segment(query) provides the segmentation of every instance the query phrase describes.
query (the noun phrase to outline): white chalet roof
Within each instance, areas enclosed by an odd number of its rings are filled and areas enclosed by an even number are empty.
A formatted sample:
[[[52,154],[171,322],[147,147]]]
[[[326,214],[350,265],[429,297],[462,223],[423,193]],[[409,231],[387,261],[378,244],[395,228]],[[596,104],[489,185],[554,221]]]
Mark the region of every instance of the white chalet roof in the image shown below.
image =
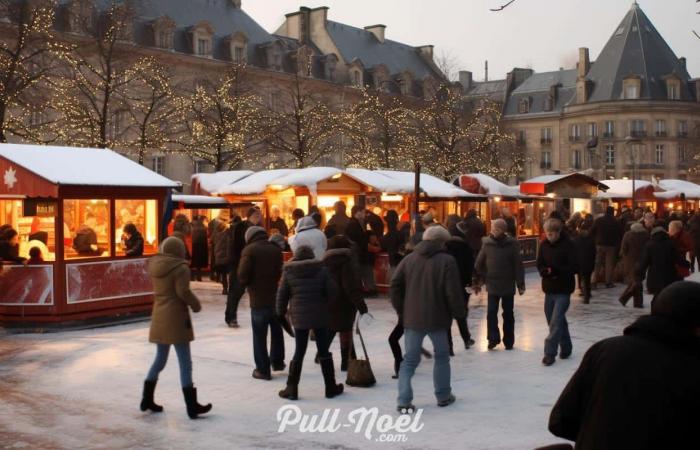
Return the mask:
[[[618,179],[612,180],[605,180],[605,185],[610,188],[605,192],[601,191],[600,190],[594,198],[599,199],[628,198],[632,198],[632,180]],[[651,185],[651,182],[642,180],[635,180],[635,189],[643,188]]]
[[[178,187],[179,183],[166,178],[111,150],[103,149],[49,146],[11,144],[0,144],[0,156],[52,183],[59,185],[96,186],[149,187]]]
[[[231,184],[224,186],[217,190],[216,195],[256,195],[264,193],[269,185],[275,184],[275,180],[294,171],[296,169],[275,169],[273,170],[266,170],[254,173]]]
[[[220,197],[216,197],[200,195],[191,195],[174,194],[172,197],[172,203],[184,203],[190,205],[200,205],[219,204],[223,206],[227,205],[228,203],[225,198]]]
[[[216,194],[221,189],[228,185],[232,184],[254,173],[254,172],[247,170],[241,170],[239,171],[225,171],[213,173],[199,173],[192,175],[191,179],[194,183],[196,181],[201,189],[211,194]]]
[[[676,191],[680,196],[680,192],[681,193],[685,194],[686,198],[691,199],[700,199],[700,185],[685,180],[671,179],[662,179],[664,180],[659,180],[658,185],[660,188],[666,191]]]
[[[518,198],[523,196],[520,192],[519,186],[510,186],[503,183],[490,176],[483,174],[477,173],[462,175],[468,177],[475,179],[486,192],[487,195],[492,196],[516,197]]]
[[[420,185],[421,191],[429,197],[436,198],[483,198],[483,196],[472,194],[458,187],[431,175],[421,173],[420,180]],[[415,174],[412,172],[392,171],[386,170],[378,170],[373,173],[384,175],[398,183],[402,191],[392,193],[399,193],[408,194],[413,193]]]

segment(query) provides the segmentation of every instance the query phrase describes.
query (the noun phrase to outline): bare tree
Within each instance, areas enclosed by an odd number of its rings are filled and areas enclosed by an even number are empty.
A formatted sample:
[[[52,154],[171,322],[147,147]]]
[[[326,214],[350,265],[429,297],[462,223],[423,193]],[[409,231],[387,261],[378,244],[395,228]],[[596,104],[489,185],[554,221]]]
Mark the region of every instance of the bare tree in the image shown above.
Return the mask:
[[[259,106],[261,100],[249,91],[245,82],[246,72],[244,65],[235,65],[223,76],[217,80],[200,80],[191,95],[178,98],[177,114],[183,118],[178,129],[176,141],[182,150],[194,160],[202,160],[213,166],[216,171],[225,170],[254,162],[257,156],[251,153],[251,149],[261,142],[265,130]]]
[[[290,158],[290,163],[300,168],[311,166],[323,157],[333,154],[339,146],[337,140],[341,130],[336,115],[315,91],[307,86],[307,78],[297,72],[290,85],[278,92],[280,99],[279,104],[270,104],[267,113],[267,124],[268,130],[265,142],[273,153],[278,157],[285,155]]]
[[[28,1],[0,0],[0,20],[0,27],[9,37],[0,41],[0,142],[7,142],[9,135],[14,135],[29,141],[37,141],[42,139],[42,134],[38,130],[39,121],[47,121],[46,116],[42,113],[45,109],[49,99],[46,95],[47,89],[39,89],[54,69],[58,60],[57,56],[65,51],[68,47],[58,44],[53,35],[51,28],[54,21],[55,1],[48,0]]]
[[[435,58],[435,63],[449,81],[457,81],[459,70],[462,65],[457,56],[452,51],[442,49]]]

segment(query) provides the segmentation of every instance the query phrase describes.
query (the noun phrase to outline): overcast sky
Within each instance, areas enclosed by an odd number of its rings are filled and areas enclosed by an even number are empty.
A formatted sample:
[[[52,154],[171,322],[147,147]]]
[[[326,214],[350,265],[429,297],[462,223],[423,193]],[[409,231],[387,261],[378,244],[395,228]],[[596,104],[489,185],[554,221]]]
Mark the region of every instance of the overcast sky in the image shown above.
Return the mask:
[[[578,47],[588,47],[594,60],[632,4],[632,0],[518,0],[510,7],[499,13],[490,12],[489,8],[498,6],[507,0],[243,0],[243,9],[267,30],[273,33],[284,20],[284,14],[295,11],[301,6],[315,7],[329,6],[329,19],[359,27],[380,23],[387,25],[386,38],[416,46],[427,44],[435,45],[437,55],[445,52],[457,60],[461,68],[474,72],[475,79],[480,80],[484,78],[484,61],[489,60],[489,79],[504,78],[507,71],[514,67],[530,67],[539,72],[575,66]],[[700,41],[692,33],[693,29],[700,31],[700,5],[693,0],[639,0],[639,4],[677,55],[687,57],[690,74],[694,77],[700,76]]]

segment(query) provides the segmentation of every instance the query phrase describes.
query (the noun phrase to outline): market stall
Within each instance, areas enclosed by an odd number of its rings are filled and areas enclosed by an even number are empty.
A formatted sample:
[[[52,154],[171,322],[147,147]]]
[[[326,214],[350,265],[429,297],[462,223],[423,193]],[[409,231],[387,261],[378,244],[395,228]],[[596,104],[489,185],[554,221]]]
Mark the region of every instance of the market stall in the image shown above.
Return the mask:
[[[570,174],[546,175],[533,178],[524,182],[520,186],[520,192],[527,195],[540,196],[545,196],[552,199],[556,202],[556,209],[568,211],[572,213],[577,212],[586,212],[592,214],[596,214],[600,212],[595,210],[594,206],[592,201],[600,191],[606,191],[608,186],[589,176],[579,173],[572,173]]]
[[[3,177],[0,187],[0,225],[9,225],[19,233],[19,254],[26,258],[31,248],[36,247],[42,250],[44,263],[28,266],[6,262],[0,277],[0,322],[7,324],[61,323],[142,313],[150,310],[152,301],[152,286],[146,271],[147,256],[157,253],[166,196],[177,184],[110,150],[6,144],[0,144],[0,173]],[[133,223],[144,238],[144,255],[137,257],[126,257],[122,228],[129,223]]]
[[[614,179],[605,181],[609,189],[604,192],[598,192],[594,198],[597,204],[600,204],[599,211],[603,211],[605,206],[612,205],[618,211],[624,206],[632,208],[634,196],[637,206],[643,208],[649,208],[653,211],[657,210],[659,198],[657,195],[657,190],[660,194],[660,189],[655,188],[651,182],[642,180],[637,180],[633,181],[629,179]]]
[[[669,210],[673,210],[691,212],[697,211],[700,203],[700,185],[685,180],[673,179],[658,180],[656,185],[659,189],[669,193],[673,193],[672,196],[666,195],[664,207]]]

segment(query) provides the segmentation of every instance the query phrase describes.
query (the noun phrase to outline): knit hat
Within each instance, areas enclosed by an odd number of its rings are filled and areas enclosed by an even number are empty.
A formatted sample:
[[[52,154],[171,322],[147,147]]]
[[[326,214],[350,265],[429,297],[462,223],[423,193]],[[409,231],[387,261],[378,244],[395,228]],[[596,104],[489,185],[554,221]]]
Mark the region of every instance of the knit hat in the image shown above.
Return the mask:
[[[253,237],[254,236],[259,233],[265,233],[266,235],[266,231],[263,227],[257,226],[250,226],[246,231],[244,237],[247,244]]]
[[[423,234],[423,240],[427,241],[448,242],[451,238],[450,233],[442,226],[437,225],[427,228]]]
[[[297,247],[294,252],[294,260],[300,261],[301,260],[305,260],[314,259],[315,255],[313,250],[310,246],[302,245],[304,246]]]
[[[270,236],[269,241],[284,250],[286,249],[286,241],[284,237],[280,234],[272,234],[274,235]]]
[[[673,320],[680,325],[688,327],[696,327],[700,326],[700,283],[685,281],[680,281],[672,284],[665,288],[652,303],[651,308],[651,314],[654,316],[662,316]]]
[[[160,247],[160,253],[164,255],[185,259],[187,254],[186,249],[184,242],[180,239],[172,236],[165,239],[162,243]]]
[[[296,232],[298,233],[307,230],[315,228],[317,228],[317,224],[315,220],[310,216],[306,216],[302,218],[301,218],[297,224],[296,228]]]
[[[659,226],[657,226],[652,229],[651,234],[652,235],[659,233],[665,233],[666,231],[663,227]]]

